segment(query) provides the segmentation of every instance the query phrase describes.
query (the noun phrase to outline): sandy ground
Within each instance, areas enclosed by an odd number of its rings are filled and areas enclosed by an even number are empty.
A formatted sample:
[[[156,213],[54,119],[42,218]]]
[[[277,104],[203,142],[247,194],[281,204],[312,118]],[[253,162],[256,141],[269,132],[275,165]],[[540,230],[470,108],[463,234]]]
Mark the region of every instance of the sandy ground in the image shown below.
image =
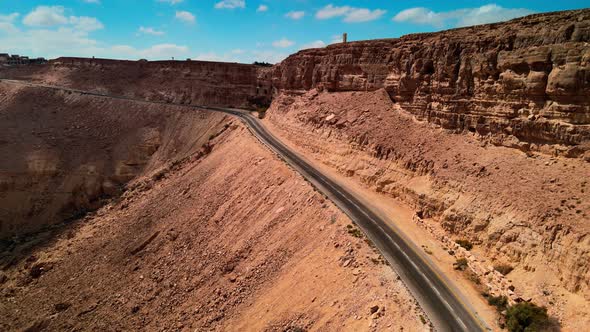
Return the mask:
[[[27,328],[54,330],[141,330],[164,331],[225,330],[255,331],[344,330],[365,331],[388,330],[420,331],[430,329],[422,320],[424,315],[396,275],[363,238],[349,232],[350,220],[306,182],[259,144],[241,124],[233,121],[230,126],[193,155],[174,164],[168,164],[132,181],[121,198],[112,201],[99,210],[73,223],[31,236],[3,253],[0,292],[1,330],[20,330]]]

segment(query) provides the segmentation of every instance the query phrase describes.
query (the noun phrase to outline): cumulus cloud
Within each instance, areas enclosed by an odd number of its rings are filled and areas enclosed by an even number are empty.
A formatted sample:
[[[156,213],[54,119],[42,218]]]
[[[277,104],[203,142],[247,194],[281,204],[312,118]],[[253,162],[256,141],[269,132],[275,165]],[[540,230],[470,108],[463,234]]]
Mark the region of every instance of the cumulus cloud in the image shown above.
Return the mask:
[[[191,13],[187,11],[176,11],[175,18],[183,22],[188,24],[192,24],[195,23],[196,19],[194,15]]]
[[[12,14],[4,15],[0,15],[0,32],[13,33],[17,31],[17,29],[14,25],[13,22],[18,18],[20,14],[18,13],[10,13]]]
[[[304,17],[305,16],[305,12],[303,11],[292,11],[285,14],[286,17],[294,20],[298,20]]]
[[[68,19],[65,15],[65,8],[62,6],[38,6],[31,12],[25,16],[22,23],[28,26],[43,27],[47,27],[68,24]]]
[[[326,43],[321,40],[317,40],[310,43],[306,44],[301,47],[301,49],[302,49],[321,48],[326,46]]]
[[[282,38],[282,39],[275,41],[271,44],[275,47],[280,48],[287,48],[292,46],[296,43],[286,38]]]
[[[20,14],[15,12],[7,15],[1,15],[0,13],[0,22],[10,22],[10,23],[15,21],[20,15]]]
[[[103,29],[104,27],[102,23],[97,19],[93,17],[79,16],[72,16],[66,17],[65,12],[65,8],[61,6],[39,6],[24,17],[23,24],[33,27],[40,27],[44,28],[56,26],[62,26],[71,25],[76,30],[88,32]]]
[[[245,0],[223,0],[215,4],[215,8],[220,9],[230,9],[241,8],[245,8],[246,4]]]
[[[137,31],[141,34],[157,36],[161,36],[165,34],[163,31],[160,31],[155,29],[151,27],[146,27],[140,26],[139,30]]]
[[[102,23],[95,18],[83,16],[66,16],[67,10],[61,6],[45,7],[41,6],[36,8],[22,20],[25,26],[22,30],[11,24],[19,17],[18,13],[6,15],[0,15],[0,46],[11,53],[23,54],[31,56],[43,56],[49,58],[55,58],[61,56],[101,57],[131,59],[145,58],[150,59],[168,59],[173,56],[181,58],[186,56],[191,52],[187,46],[172,44],[159,44],[144,48],[137,48],[127,45],[120,45],[112,46],[97,40],[91,37],[92,32],[103,28]],[[144,32],[151,31],[157,33],[159,31],[149,28],[144,28]],[[12,33],[1,33],[8,29]]]
[[[269,7],[266,5],[262,4],[257,8],[257,12],[264,12],[268,11]]]
[[[387,11],[380,9],[371,10],[366,8],[358,8],[347,6],[335,6],[330,4],[317,11],[316,16],[317,19],[329,19],[337,17],[343,17],[343,21],[347,23],[357,23],[371,21],[381,18]]]
[[[69,21],[70,24],[74,25],[74,28],[81,31],[88,31],[86,32],[92,31],[99,30],[104,28],[103,24],[95,18],[91,17],[82,16],[80,17],[70,16]]]
[[[404,10],[395,15],[393,20],[397,22],[408,22],[418,24],[430,25],[439,28],[449,25],[457,27],[461,27],[498,22],[504,21],[534,13],[533,11],[523,8],[505,8],[495,4],[490,4],[475,8],[467,8],[443,12],[436,12],[424,7],[417,7]]]

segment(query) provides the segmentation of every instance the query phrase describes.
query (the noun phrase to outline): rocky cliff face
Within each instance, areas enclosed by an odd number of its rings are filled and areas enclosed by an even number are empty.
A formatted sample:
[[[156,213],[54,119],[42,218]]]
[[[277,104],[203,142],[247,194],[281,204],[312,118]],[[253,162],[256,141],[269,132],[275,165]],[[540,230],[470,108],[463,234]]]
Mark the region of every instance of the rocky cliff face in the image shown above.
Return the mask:
[[[79,58],[58,58],[43,66],[7,69],[0,70],[0,77],[22,79],[49,84],[62,85],[79,89],[157,101],[216,106],[228,106],[249,108],[269,105],[272,92],[270,85],[271,77],[270,68],[245,64],[196,61],[131,61]]]
[[[275,87],[283,91],[308,90],[314,88],[324,88],[330,91],[372,91],[384,88],[394,102],[418,118],[452,130],[477,132],[497,143],[527,150],[544,150],[549,145],[561,144],[556,150],[554,145],[549,151],[574,157],[579,156],[589,149],[590,129],[590,9],[529,16],[504,23],[450,30],[438,33],[410,35],[397,39],[367,41],[333,45],[326,48],[305,50],[291,56],[274,68],[273,79]]]

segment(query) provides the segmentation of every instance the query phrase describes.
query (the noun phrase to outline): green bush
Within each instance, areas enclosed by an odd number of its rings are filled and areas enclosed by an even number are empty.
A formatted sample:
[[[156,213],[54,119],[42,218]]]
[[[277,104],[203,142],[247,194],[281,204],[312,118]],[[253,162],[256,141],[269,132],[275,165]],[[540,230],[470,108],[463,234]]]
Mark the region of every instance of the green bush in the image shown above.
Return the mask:
[[[511,332],[531,332],[544,330],[550,323],[546,308],[538,306],[530,302],[521,302],[508,308],[506,315],[506,327]]]
[[[496,265],[495,264],[494,269],[502,274],[502,275],[506,275],[510,273],[514,268],[511,266],[507,264],[499,264],[501,265]]]
[[[457,259],[457,260],[454,264],[454,268],[457,270],[465,271],[466,270],[468,266],[468,262],[466,258],[459,258],[461,259]]]
[[[501,311],[507,310],[506,309],[508,305],[508,301],[507,297],[503,296],[489,296],[488,298],[487,296],[488,303],[496,308],[498,312],[503,312]]]
[[[462,239],[458,239],[460,240],[456,240],[455,242],[465,249],[467,250],[471,250],[473,248],[473,244],[468,240]]]

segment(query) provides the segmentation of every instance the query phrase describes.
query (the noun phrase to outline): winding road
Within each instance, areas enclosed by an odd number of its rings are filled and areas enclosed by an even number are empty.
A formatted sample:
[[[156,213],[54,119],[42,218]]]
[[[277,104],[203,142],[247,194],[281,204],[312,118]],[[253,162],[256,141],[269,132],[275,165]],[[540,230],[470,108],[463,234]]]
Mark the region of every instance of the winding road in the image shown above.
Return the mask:
[[[391,226],[375,211],[352,193],[322,172],[312,166],[270,133],[257,118],[246,111],[236,109],[153,102],[131,98],[107,95],[67,88],[19,81],[0,79],[3,82],[68,91],[106,98],[129,100],[145,103],[167,104],[225,113],[240,118],[256,137],[336,204],[341,209],[361,228],[367,237],[371,240],[400,276],[431,320],[436,330],[441,331],[485,331],[489,329],[461,293],[427,258],[420,254],[421,250],[398,230]]]

